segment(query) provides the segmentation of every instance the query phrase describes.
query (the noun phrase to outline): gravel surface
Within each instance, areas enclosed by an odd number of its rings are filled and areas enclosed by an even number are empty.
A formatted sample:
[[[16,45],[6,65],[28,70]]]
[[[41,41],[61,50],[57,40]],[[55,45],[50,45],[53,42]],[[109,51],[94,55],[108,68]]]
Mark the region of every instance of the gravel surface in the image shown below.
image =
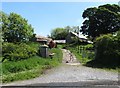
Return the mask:
[[[66,83],[66,85],[70,83],[72,87],[72,83],[74,85],[78,85],[79,83],[79,86],[83,84],[90,84],[88,83],[92,84],[95,83],[100,84],[100,83],[102,84],[117,85],[118,77],[118,73],[105,71],[106,70],[96,69],[92,68],[83,66],[81,65],[80,64],[76,59],[74,55],[72,53],[72,57],[71,54],[71,52],[67,50],[63,49],[62,48],[63,54],[63,62],[61,66],[48,70],[41,76],[33,79],[21,81],[18,81],[6,84],[3,84],[3,86],[19,86],[32,85],[36,85],[37,87],[38,83],[40,85],[54,85],[52,84],[57,85],[63,85],[61,84],[65,85]],[[70,56],[71,57],[73,58],[71,60]],[[68,63],[65,62],[67,61]],[[112,88],[111,86],[110,88]]]

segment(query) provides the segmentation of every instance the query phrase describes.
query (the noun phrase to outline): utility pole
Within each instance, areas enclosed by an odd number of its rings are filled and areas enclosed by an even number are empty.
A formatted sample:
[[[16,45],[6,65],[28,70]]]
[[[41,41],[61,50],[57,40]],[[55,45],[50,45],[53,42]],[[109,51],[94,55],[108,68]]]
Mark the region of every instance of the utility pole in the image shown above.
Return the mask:
[[[79,26],[77,26],[78,30],[77,29],[78,38],[78,42],[77,40],[78,44],[78,54],[79,52]]]
[[[79,26],[77,26],[78,30],[77,33],[79,37]]]

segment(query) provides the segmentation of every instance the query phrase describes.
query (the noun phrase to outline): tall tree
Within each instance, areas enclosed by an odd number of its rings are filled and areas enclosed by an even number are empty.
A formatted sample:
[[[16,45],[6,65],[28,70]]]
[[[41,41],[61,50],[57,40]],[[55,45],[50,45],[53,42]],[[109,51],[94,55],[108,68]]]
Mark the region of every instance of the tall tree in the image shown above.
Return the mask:
[[[32,36],[34,31],[31,25],[27,23],[29,22],[26,20],[26,19],[15,13],[10,13],[10,15],[8,15],[3,12],[1,12],[2,14],[2,32],[4,33],[2,33],[4,41],[11,42],[15,42],[28,41],[31,37]]]
[[[103,34],[112,33],[118,31],[120,28],[120,12],[119,14],[120,10],[120,6],[113,4],[114,5],[107,4],[106,5],[102,5],[96,8],[97,7],[92,8],[88,8],[84,11],[82,17],[86,20],[83,22],[83,26],[81,26],[81,30],[80,30],[83,34],[88,35],[88,36],[93,38],[94,39],[95,37],[101,35],[99,34]]]
[[[63,28],[56,28],[52,30],[51,34],[52,35],[47,37],[52,37],[50,38],[61,40],[62,39],[66,39],[66,38],[68,34],[68,33],[72,31],[72,32],[79,33],[79,26],[75,26],[69,27],[71,26],[67,26]]]
[[[65,29],[70,32],[71,31],[77,33],[79,32],[79,26],[75,26],[69,27],[71,26],[66,26]]]
[[[3,33],[7,32],[8,28],[8,24],[10,23],[8,19],[8,15],[1,11],[0,14],[0,19],[1,17],[0,24],[1,22],[0,26],[1,24],[0,29],[2,31],[1,33],[1,37],[4,41],[5,40],[5,36],[8,36]]]
[[[56,28],[52,30],[51,34],[51,38],[59,40],[61,40],[65,39],[68,34],[69,30],[67,30],[64,28]]]

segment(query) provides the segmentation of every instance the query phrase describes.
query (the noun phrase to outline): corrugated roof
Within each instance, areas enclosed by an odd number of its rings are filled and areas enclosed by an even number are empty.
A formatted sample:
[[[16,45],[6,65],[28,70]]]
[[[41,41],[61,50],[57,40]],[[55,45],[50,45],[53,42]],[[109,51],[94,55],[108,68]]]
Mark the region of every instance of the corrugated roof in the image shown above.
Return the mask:
[[[79,33],[79,36],[77,33],[73,32],[70,32],[79,38],[83,39],[87,39],[87,37],[82,34]]]
[[[47,41],[45,40],[50,41],[53,39],[45,37],[40,35],[36,35],[37,41]]]
[[[80,33],[78,34],[74,32],[71,32],[72,34],[76,36],[80,39],[85,40],[87,40],[88,43],[94,43],[91,41],[89,41],[87,37]]]

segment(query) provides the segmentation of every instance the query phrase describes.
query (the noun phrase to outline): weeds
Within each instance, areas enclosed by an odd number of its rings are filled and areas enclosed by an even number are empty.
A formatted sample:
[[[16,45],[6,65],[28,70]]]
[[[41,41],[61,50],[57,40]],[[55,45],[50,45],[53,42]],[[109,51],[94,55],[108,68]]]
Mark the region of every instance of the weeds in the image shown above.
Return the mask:
[[[54,57],[52,58],[54,59],[47,58],[43,58],[38,56],[34,56],[28,59],[23,60],[14,62],[12,61],[7,61],[2,63],[2,68],[0,68],[1,71],[2,69],[2,77],[3,75],[2,79],[3,83],[10,82],[18,80],[28,79],[36,77],[43,73],[43,71],[46,71],[44,70],[49,69],[53,67],[57,66],[61,63],[62,59],[62,51],[60,49],[54,48],[56,49],[52,49],[49,51],[55,53]]]

